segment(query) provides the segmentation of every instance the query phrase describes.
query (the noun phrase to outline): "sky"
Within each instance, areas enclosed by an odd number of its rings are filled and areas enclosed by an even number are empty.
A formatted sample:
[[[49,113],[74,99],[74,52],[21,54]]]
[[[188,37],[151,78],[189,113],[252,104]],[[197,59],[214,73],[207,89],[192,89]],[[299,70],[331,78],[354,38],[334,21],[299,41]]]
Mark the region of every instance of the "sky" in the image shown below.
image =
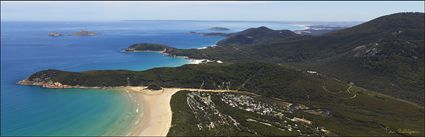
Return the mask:
[[[290,21],[366,21],[384,15],[400,12],[424,12],[424,1],[411,1],[407,2],[389,1],[356,1],[352,2],[322,1],[313,2],[305,1],[238,1],[203,1],[185,1],[175,2],[159,1],[155,2],[151,1],[129,1],[125,2],[103,1],[93,1],[89,2],[75,1],[60,1],[56,2],[50,1],[39,2],[31,1],[26,2],[24,1],[7,2],[1,1],[1,20],[4,21],[107,21],[130,20],[227,20]]]

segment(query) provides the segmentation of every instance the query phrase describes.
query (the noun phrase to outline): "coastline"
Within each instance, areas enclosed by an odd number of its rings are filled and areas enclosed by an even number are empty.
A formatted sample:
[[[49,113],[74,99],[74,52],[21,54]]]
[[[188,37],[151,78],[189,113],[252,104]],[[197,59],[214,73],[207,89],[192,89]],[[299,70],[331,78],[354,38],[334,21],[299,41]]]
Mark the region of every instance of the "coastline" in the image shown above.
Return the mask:
[[[116,87],[104,86],[96,86],[92,87],[77,85],[73,86],[51,81],[43,82],[30,81],[26,79],[18,82],[17,84],[21,85],[34,86],[38,86],[44,88],[49,88],[64,89],[68,88],[85,89],[117,89],[124,92],[127,92],[129,97],[128,99],[132,102],[134,102],[137,107],[134,111],[136,112],[134,121],[127,124],[135,127],[130,129],[130,132],[126,133],[125,132],[126,136],[167,136],[172,123],[172,112],[170,103],[173,95],[179,91],[183,90],[196,91],[200,90],[206,92],[235,92],[232,90],[207,90],[201,89],[179,88],[164,88],[160,91],[155,91],[144,89],[147,87],[134,87],[120,86]],[[213,63],[211,62],[220,63],[224,63],[220,60],[198,59],[190,58],[186,56],[174,56],[167,53],[166,50],[160,51],[154,51],[146,50],[144,51],[136,50],[130,52],[152,52],[161,54],[173,57],[186,59],[189,62],[185,64],[192,64]]]
[[[219,45],[214,44],[214,45],[205,46],[203,47],[197,48],[198,50],[201,49],[206,49],[210,47],[214,47]],[[215,42],[218,43],[218,42],[219,41]]]
[[[295,26],[302,27],[304,28],[300,30],[306,30],[311,29],[310,24],[292,24]]]
[[[160,90],[149,90],[144,87],[121,87],[117,89],[128,92],[133,95],[135,95],[137,104],[142,104],[142,110],[140,114],[137,108],[136,112],[137,112],[139,116],[135,122],[135,126],[133,130],[127,136],[167,136],[168,132],[171,127],[172,121],[172,115],[171,104],[170,104],[172,96],[179,91],[186,90],[192,91],[213,92],[237,92],[233,90],[211,90],[184,88],[164,88]]]
[[[175,89],[169,88],[171,89],[166,89],[155,91],[144,89],[146,87],[123,87],[122,90],[129,92],[135,96],[137,104],[139,104],[143,107],[139,114],[138,108],[136,111],[139,116],[135,122],[135,126],[132,132],[127,135],[131,136],[166,136],[171,125],[172,114],[171,109],[170,103],[172,95],[181,90],[177,88]]]
[[[166,50],[160,51],[143,50],[135,50],[133,51],[127,51],[130,52],[152,52],[161,54],[172,57],[178,58],[182,58],[188,60],[188,63],[186,64],[194,64],[209,63],[214,62],[219,63],[223,63],[223,61],[219,60],[217,60],[213,61],[215,60],[203,59],[198,59],[190,58],[186,56],[179,56],[171,55],[166,52]],[[211,47],[212,47],[212,46],[208,46],[204,48]]]

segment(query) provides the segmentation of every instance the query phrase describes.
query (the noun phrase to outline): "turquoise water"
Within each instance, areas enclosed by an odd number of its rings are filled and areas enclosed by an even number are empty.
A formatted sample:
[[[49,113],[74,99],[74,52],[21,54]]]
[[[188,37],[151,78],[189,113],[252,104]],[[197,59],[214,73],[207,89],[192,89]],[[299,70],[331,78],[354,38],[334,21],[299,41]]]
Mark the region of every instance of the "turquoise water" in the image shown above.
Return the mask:
[[[278,22],[222,22],[214,21],[210,22],[204,21],[117,21],[115,22],[1,22],[1,135],[108,135],[126,135],[132,128],[136,115],[135,110],[137,106],[128,97],[126,92],[111,90],[77,89],[45,89],[37,87],[15,85],[18,81],[24,79],[34,72],[46,69],[57,69],[71,71],[79,71],[99,69],[113,69],[144,70],[157,67],[171,67],[178,66],[188,63],[186,59],[169,57],[156,53],[145,52],[124,54],[120,51],[133,43],[142,42],[151,42],[165,44],[179,48],[198,48],[214,44],[223,37],[205,37],[197,35],[189,35],[189,31],[207,32],[209,27],[219,26],[228,27],[233,31],[237,31],[252,27],[266,26],[276,29],[301,29],[300,27]],[[64,33],[71,33],[83,29],[97,32],[98,36],[88,37],[76,37],[72,36],[58,37],[48,37],[47,34],[52,31]]]

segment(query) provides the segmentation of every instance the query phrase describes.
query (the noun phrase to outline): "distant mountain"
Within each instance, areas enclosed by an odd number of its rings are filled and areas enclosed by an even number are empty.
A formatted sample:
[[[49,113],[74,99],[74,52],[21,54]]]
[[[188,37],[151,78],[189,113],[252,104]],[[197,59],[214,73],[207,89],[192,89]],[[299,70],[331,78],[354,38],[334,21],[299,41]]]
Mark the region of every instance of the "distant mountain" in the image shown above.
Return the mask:
[[[290,37],[297,36],[297,34],[289,30],[273,30],[263,26],[261,27],[256,28],[252,28],[236,33],[235,33],[224,39],[218,42],[217,45],[223,46],[234,45],[242,46],[243,45],[252,45],[270,41],[274,40],[287,38]]]
[[[336,77],[341,80],[354,82],[355,84],[391,95],[424,104],[424,13],[398,13],[380,17],[356,26],[318,36],[304,36],[290,37],[297,36],[290,33],[283,36],[277,35],[280,31],[274,31],[264,27],[250,29],[237,33],[218,43],[218,46],[201,50],[175,50],[170,54],[188,56],[194,58],[202,58],[217,59],[236,62],[241,61],[250,61],[254,60],[278,63],[289,63],[297,67],[307,69],[313,69],[326,74]]]

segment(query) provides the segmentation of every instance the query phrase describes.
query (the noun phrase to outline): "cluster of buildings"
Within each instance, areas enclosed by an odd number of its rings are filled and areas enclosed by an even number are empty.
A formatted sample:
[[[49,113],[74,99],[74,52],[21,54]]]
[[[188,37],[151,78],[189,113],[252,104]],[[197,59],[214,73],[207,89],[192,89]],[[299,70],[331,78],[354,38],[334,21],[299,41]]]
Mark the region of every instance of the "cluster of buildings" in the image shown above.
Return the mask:
[[[217,109],[215,104],[211,99],[211,95],[208,93],[192,92],[187,94],[187,103],[189,107],[195,115],[195,117],[198,122],[197,126],[199,130],[207,129],[210,130],[216,127],[217,126],[234,126],[238,128],[240,124],[234,119],[231,116],[223,114]]]
[[[277,125],[276,127],[282,131],[297,132],[301,135],[303,135],[303,130],[308,129],[315,131],[321,134],[326,134],[330,132],[321,127],[314,127],[313,122],[305,118],[295,117],[292,113],[297,110],[306,110],[310,108],[306,106],[301,104],[296,104],[284,102],[283,105],[279,106],[274,104],[262,102],[257,100],[252,97],[247,95],[228,93],[223,93],[221,97],[221,101],[225,102],[227,104],[232,107],[266,116],[270,116],[278,118],[283,121],[277,122],[275,121],[267,123],[253,120],[249,120],[252,121],[270,125],[272,125],[268,123],[273,123],[273,125]],[[309,109],[313,112],[314,110]]]
[[[289,113],[289,110],[286,108],[279,107],[275,105],[272,105],[268,103],[264,103],[256,100],[250,96],[246,95],[240,95],[236,94],[224,93],[221,99],[221,101],[225,102],[227,104],[232,107],[241,109],[246,111],[253,112],[254,112],[261,115],[265,115],[281,117],[282,119],[284,113]]]
[[[321,127],[314,126],[312,121],[304,118],[294,116],[292,109],[309,109],[306,106],[297,104],[287,103],[281,103],[284,105],[279,105],[268,102],[261,101],[248,95],[229,93],[220,93],[218,97],[224,103],[234,108],[258,114],[265,117],[259,117],[255,119],[245,119],[249,122],[254,122],[268,126],[271,126],[277,128],[282,131],[296,133],[300,135],[311,135],[312,132],[315,135],[322,135],[330,132]],[[199,130],[210,130],[218,127],[244,129],[255,134],[255,128],[254,130],[242,125],[231,116],[221,112],[216,104],[212,99],[212,93],[198,92],[191,92],[187,94],[187,104],[194,114],[197,122],[197,126]],[[281,120],[271,120],[266,117],[273,117]]]

